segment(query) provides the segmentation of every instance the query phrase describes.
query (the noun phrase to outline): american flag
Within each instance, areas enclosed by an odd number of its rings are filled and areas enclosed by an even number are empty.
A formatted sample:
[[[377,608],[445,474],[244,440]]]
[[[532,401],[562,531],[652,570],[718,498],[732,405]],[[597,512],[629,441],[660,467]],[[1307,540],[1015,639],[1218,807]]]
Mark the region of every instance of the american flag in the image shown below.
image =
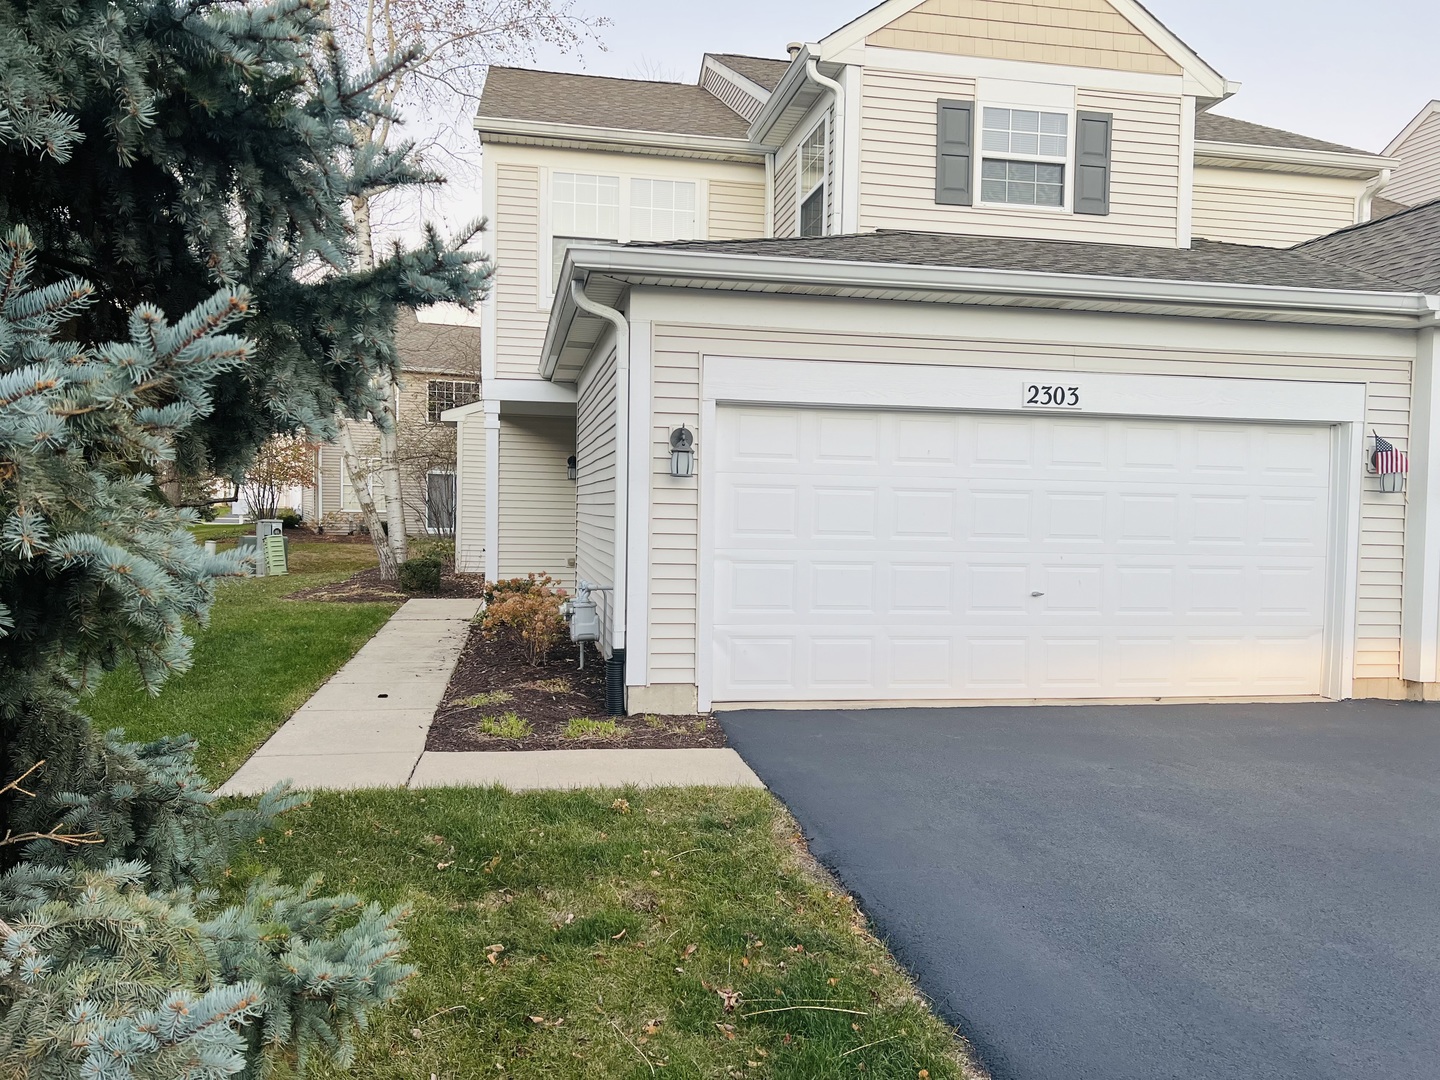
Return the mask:
[[[1396,449],[1392,443],[1380,437],[1377,433],[1374,437],[1375,448],[1374,457],[1374,465],[1376,473],[1384,475],[1403,474],[1408,473],[1408,458],[1407,454]]]

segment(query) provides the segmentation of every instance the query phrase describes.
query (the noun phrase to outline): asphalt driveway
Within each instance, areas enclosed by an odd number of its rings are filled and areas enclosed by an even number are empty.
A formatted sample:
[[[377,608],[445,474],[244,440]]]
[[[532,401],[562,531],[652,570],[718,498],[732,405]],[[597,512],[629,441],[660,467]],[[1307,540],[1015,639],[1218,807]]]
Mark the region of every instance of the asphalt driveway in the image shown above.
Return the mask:
[[[733,745],[801,821],[816,856],[837,872],[941,1011],[969,1037],[997,1080],[1322,1080],[1361,1077],[1427,1080],[1440,1076],[1440,706],[1352,702],[1277,706],[1098,707],[734,713],[721,717]]]

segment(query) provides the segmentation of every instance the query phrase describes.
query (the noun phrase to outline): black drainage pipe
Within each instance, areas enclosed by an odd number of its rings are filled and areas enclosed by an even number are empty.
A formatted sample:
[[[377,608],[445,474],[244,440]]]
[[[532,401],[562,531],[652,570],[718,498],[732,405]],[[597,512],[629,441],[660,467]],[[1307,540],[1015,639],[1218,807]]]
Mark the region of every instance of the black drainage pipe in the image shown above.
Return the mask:
[[[605,683],[607,712],[611,716],[626,716],[625,685],[625,649],[615,649],[606,663]]]

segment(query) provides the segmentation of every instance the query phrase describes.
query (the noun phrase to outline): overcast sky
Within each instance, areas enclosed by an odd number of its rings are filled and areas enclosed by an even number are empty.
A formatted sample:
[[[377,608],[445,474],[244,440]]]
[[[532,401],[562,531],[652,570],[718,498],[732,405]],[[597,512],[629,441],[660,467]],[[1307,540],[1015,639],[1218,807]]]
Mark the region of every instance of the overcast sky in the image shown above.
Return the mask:
[[[1430,0],[1146,0],[1150,10],[1228,79],[1244,83],[1240,93],[1216,111],[1369,150],[1381,150],[1428,100],[1440,97],[1440,8]],[[660,77],[694,82],[705,51],[734,52],[782,58],[791,40],[815,41],[867,9],[867,0],[731,0],[702,4],[678,0],[579,0],[584,9],[613,21],[604,32],[606,51],[592,49],[582,58],[543,55],[536,66],[622,77]],[[443,216],[452,222],[474,206],[453,185],[441,201]]]

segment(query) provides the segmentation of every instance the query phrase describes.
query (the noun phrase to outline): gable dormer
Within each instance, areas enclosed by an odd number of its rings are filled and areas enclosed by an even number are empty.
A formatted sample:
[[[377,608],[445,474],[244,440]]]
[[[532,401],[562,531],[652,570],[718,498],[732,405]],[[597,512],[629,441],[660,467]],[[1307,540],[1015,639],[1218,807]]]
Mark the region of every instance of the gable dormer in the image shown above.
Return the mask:
[[[786,90],[799,100],[827,78],[844,86],[843,103],[826,117],[830,132],[822,135],[818,114],[808,113],[795,124],[826,140],[828,186],[839,191],[825,229],[830,233],[896,228],[1168,246],[1188,246],[1196,110],[1221,100],[1235,88],[1133,0],[1042,0],[1026,3],[980,0],[889,0],[817,42],[803,47],[750,132],[777,149],[775,200],[777,231],[794,216],[785,210],[792,185],[805,198],[786,170],[802,168],[807,133],[784,129]]]

